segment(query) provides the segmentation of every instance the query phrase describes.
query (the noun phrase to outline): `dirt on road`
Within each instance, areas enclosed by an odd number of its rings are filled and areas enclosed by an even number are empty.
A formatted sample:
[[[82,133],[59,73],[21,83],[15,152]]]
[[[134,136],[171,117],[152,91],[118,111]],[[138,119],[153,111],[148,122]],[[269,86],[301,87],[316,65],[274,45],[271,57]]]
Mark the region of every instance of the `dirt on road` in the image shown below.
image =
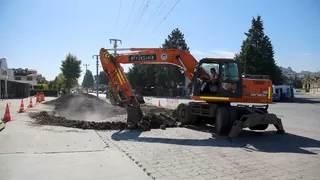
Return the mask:
[[[48,125],[61,126],[85,129],[108,130],[121,130],[126,128],[126,111],[123,107],[114,106],[101,99],[89,94],[84,94],[81,93],[77,94],[70,94],[64,95],[55,100],[46,102],[44,104],[54,105],[55,107],[53,112],[47,112],[43,111],[39,113],[33,114],[29,114],[31,118],[35,119],[35,123],[42,125]],[[151,106],[145,105],[141,105],[141,108],[144,115],[143,119],[151,123],[151,128],[157,128],[172,127],[177,125],[173,116],[173,110],[167,109],[160,107]]]

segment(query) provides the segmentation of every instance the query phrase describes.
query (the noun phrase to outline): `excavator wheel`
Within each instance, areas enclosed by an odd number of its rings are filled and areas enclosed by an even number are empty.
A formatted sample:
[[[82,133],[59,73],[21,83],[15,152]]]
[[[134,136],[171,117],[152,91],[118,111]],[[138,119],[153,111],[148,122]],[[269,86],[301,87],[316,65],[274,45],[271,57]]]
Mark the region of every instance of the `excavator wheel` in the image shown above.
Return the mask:
[[[186,104],[182,104],[184,103],[180,104],[179,104],[176,111],[177,118],[179,122],[183,125],[190,125],[194,124],[197,120],[197,116],[193,115],[191,110],[189,106]]]
[[[215,125],[216,133],[220,135],[224,135],[229,133],[232,127],[233,123],[236,119],[236,115],[235,108],[228,106],[222,106],[217,109],[215,121]]]

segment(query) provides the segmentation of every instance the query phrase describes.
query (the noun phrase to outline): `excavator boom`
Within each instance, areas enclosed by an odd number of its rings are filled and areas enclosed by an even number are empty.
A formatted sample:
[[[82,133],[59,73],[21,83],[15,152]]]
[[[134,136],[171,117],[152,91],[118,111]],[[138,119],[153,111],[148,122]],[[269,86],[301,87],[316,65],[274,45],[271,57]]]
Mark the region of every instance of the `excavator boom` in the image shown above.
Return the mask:
[[[186,51],[175,49],[151,48],[141,48],[119,49],[116,50],[128,50],[131,52],[126,54],[126,53],[114,56],[109,53],[107,49],[101,48],[100,51],[100,59],[103,69],[106,74],[113,89],[115,93],[118,97],[121,102],[124,103],[128,115],[127,120],[129,125],[133,128],[137,126],[137,125],[143,128],[147,128],[148,124],[143,120],[143,115],[141,110],[140,105],[136,98],[130,85],[120,64],[171,64],[179,67],[184,70],[187,77],[192,80],[195,65],[198,63],[194,57]]]

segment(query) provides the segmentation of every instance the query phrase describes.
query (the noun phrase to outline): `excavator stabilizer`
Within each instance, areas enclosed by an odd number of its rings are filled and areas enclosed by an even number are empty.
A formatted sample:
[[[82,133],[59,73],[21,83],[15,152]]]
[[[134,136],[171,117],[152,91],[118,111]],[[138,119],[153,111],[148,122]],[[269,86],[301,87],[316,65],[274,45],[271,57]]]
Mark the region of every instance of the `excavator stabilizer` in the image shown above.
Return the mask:
[[[276,114],[268,113],[266,109],[260,110],[262,109],[258,109],[253,106],[254,107],[246,107],[246,108],[250,113],[243,115],[239,120],[235,120],[231,129],[229,133],[228,138],[231,139],[237,136],[244,128],[248,128],[252,130],[264,130],[268,128],[269,124],[273,124],[277,130],[278,134],[284,134],[285,132],[284,128],[283,127],[282,120],[275,115]]]

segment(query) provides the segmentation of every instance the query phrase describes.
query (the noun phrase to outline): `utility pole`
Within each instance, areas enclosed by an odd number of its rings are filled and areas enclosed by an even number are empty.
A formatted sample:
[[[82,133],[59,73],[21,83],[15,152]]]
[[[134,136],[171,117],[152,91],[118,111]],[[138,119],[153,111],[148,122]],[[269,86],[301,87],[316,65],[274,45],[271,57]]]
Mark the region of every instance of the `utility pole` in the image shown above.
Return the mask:
[[[114,44],[114,55],[116,59],[117,51],[117,42],[120,42],[122,45],[122,40],[118,39],[108,39],[110,40],[110,44],[111,44],[113,40]]]
[[[86,68],[85,69],[85,73],[83,74],[86,74],[87,70],[87,66],[88,68],[89,64],[83,64]],[[86,89],[87,93],[88,92],[88,88],[83,87]]]
[[[99,58],[98,60],[99,55],[93,55],[92,58],[94,59],[96,56],[96,88],[97,92],[95,93],[97,93],[97,97],[99,97],[99,76],[98,72],[99,62]]]
[[[86,72],[87,70],[87,66],[88,68],[89,64],[83,64],[86,68]]]

